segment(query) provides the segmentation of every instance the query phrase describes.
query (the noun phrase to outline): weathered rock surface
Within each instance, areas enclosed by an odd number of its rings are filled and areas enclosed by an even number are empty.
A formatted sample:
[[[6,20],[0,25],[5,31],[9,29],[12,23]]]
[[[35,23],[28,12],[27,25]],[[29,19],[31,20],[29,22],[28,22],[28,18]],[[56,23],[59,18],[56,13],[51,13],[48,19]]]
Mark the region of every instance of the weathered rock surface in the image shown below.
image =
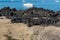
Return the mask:
[[[0,40],[7,40],[7,39],[4,35],[4,34],[9,35],[13,36],[11,37],[19,40],[60,40],[60,27],[51,26],[45,27],[43,27],[39,25],[40,26],[35,26],[28,28],[26,24],[20,23],[13,23],[15,24],[10,23],[10,19],[5,19],[7,18],[3,19],[0,19]],[[9,34],[9,30],[11,33],[12,34]]]

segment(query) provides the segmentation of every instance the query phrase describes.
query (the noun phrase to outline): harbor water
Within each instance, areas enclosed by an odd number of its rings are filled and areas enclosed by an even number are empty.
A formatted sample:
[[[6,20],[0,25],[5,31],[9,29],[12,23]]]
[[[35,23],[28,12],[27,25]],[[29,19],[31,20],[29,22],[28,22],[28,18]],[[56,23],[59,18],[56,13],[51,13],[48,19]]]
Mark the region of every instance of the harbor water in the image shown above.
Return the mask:
[[[15,8],[19,10],[20,9],[24,10],[25,9],[27,8],[23,6],[23,4],[28,3],[30,3],[34,5],[35,7],[48,9],[57,11],[60,10],[60,0],[0,0],[0,9],[4,7],[8,7],[9,6],[11,8]]]

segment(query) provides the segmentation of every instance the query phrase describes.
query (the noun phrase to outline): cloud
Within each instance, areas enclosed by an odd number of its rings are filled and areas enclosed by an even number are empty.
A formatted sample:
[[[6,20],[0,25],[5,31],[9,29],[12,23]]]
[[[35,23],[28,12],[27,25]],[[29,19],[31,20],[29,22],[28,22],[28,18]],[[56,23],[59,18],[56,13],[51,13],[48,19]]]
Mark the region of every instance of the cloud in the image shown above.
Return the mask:
[[[59,0],[54,1],[57,2],[59,2]]]
[[[34,7],[33,6],[33,4],[31,3],[27,3],[22,5],[28,8]]]

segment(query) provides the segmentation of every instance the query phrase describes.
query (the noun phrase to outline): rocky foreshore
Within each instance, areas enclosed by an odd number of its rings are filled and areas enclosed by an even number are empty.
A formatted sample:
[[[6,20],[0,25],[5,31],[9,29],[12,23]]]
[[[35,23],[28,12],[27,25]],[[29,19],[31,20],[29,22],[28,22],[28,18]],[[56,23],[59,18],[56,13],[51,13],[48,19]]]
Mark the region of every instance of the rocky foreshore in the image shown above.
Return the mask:
[[[28,27],[35,26],[33,25],[38,25],[49,26],[50,25],[56,26],[60,27],[58,26],[60,23],[60,11],[55,12],[55,11],[47,9],[34,7],[30,8],[26,10],[18,10],[14,8],[11,9],[10,7],[5,7],[1,9],[0,10],[0,16],[4,16],[8,19],[11,19],[11,23],[22,23],[27,24]],[[1,19],[2,19],[2,18],[1,17]]]
[[[51,25],[47,27],[47,26],[44,27],[40,25],[29,27],[26,26],[28,25],[21,23],[14,23],[14,24],[10,22],[10,19],[6,19],[7,18],[3,17],[4,19],[0,19],[0,40],[60,40],[60,27],[53,26]]]
[[[5,8],[0,9],[0,40],[60,40],[60,11],[55,12],[55,11],[41,8],[35,8],[37,7],[30,8],[26,10],[17,10],[14,8],[12,9],[8,7],[3,7]]]

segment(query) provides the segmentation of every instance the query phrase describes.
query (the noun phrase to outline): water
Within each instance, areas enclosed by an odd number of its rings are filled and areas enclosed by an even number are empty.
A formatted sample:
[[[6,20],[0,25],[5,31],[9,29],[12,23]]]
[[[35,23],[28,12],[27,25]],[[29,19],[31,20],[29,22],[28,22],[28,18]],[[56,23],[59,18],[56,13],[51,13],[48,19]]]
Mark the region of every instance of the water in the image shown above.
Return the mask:
[[[22,5],[25,3],[31,3],[35,5],[33,6],[40,8],[41,7],[47,9],[53,10],[56,11],[60,10],[60,1],[58,0],[22,0],[24,1],[20,0],[0,0],[0,9],[4,7],[10,6],[8,7],[13,8],[15,8],[19,10],[20,9],[21,9],[23,10],[27,8]]]

